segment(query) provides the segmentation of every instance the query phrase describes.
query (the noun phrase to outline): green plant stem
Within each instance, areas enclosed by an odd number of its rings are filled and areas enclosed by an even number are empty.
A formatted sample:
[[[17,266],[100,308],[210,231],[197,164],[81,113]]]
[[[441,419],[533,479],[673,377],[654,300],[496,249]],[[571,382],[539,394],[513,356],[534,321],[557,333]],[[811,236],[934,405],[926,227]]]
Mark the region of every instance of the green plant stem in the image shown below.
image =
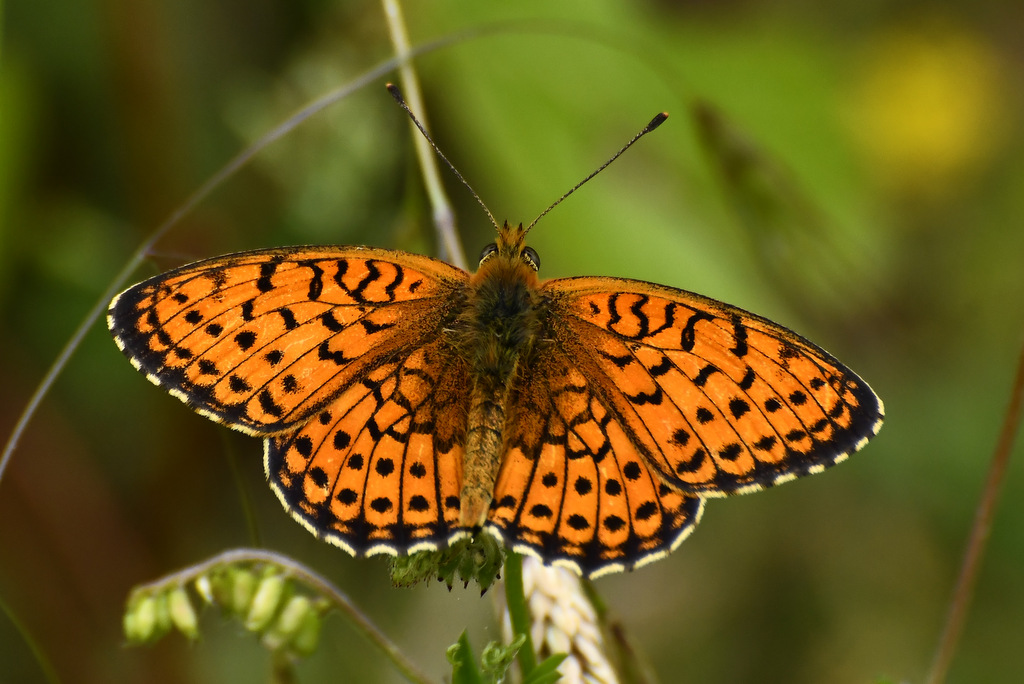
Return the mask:
[[[1016,374],[999,439],[995,449],[981,498],[978,505],[960,572],[950,604],[945,623],[931,668],[925,684],[942,684],[945,680],[959,641],[971,602],[978,574],[990,534],[1002,484],[1004,480],[1013,446],[1019,429],[1024,398],[1024,346],[1022,344]]]
[[[233,436],[224,430],[218,430],[222,440],[225,456],[238,491],[239,499],[249,535],[249,541],[255,547],[261,547],[263,544],[253,504],[240,467],[239,467],[237,451],[234,447]]]
[[[285,555],[261,549],[240,548],[227,551],[150,583],[137,587],[136,591],[156,593],[172,586],[182,586],[209,572],[217,566],[244,563],[268,563],[279,567],[289,576],[302,582],[318,594],[327,598],[350,622],[355,629],[382,652],[408,681],[418,684],[431,684],[431,680],[417,669],[401,652],[398,646],[388,639],[350,600],[343,592],[325,578],[304,565]]]
[[[300,684],[296,674],[294,666],[290,658],[280,652],[276,651],[272,654],[271,669],[272,667],[271,684]]]
[[[61,680],[51,662],[42,648],[32,635],[24,624],[17,616],[11,607],[0,596],[0,607],[28,646],[40,668],[47,682],[51,684],[60,684]]]
[[[520,554],[509,551],[506,556],[505,567],[505,595],[514,637],[521,634],[525,636],[525,642],[517,654],[522,676],[526,678],[536,666],[536,656],[531,636],[531,620],[523,583],[522,558]]]
[[[441,181],[435,153],[425,138],[413,126],[413,138],[421,171],[432,209],[434,224],[440,238],[444,257],[457,267],[467,270],[467,264],[455,223],[454,213]],[[427,120],[418,78],[412,62],[412,53],[399,0],[382,0],[383,7],[396,57],[399,63],[399,77],[406,102],[423,125],[427,128]]]

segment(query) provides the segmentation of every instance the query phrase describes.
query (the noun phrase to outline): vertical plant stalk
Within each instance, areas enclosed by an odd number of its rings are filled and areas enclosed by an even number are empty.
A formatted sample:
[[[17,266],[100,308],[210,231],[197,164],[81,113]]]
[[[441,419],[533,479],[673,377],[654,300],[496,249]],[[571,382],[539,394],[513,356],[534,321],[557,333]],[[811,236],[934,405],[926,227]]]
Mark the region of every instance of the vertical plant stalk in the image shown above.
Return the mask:
[[[436,155],[425,138],[414,129],[413,138],[421,171],[432,209],[433,220],[442,245],[442,256],[458,267],[467,270],[467,263],[455,224],[454,214],[440,178]],[[399,65],[398,70],[403,94],[410,108],[427,128],[427,120],[417,75],[411,61],[412,54],[399,0],[382,0],[391,39]]]
[[[504,568],[505,576],[505,596],[511,624],[513,640],[517,635],[525,635],[525,640],[517,655],[523,677],[527,676],[536,666],[536,655],[531,636],[531,618],[524,591],[522,555],[511,551],[507,554]]]
[[[227,431],[219,430],[224,450],[225,457],[228,463],[238,494],[240,504],[252,546],[258,548],[263,546],[260,531],[251,497],[245,483],[242,469],[239,464],[237,452],[232,441],[232,437]]]
[[[1024,402],[1024,345],[1022,345],[1015,377],[999,440],[995,449],[980,501],[975,516],[960,572],[951,601],[944,626],[926,684],[943,684],[956,651],[957,645],[965,623],[981,564],[990,534],[1001,488],[1020,424],[1022,406]]]

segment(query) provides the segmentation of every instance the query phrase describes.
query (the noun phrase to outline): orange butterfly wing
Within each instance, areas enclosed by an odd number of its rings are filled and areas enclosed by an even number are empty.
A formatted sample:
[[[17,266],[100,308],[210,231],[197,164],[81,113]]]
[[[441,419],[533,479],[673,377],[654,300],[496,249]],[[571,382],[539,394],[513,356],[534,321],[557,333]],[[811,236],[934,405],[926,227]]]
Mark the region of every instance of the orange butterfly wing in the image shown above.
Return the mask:
[[[567,566],[581,574],[592,577],[640,566],[664,556],[687,537],[702,516],[703,500],[668,487],[646,463],[628,433],[603,396],[602,388],[580,370],[579,364],[556,345],[548,344],[536,357],[513,394],[506,443],[508,447],[498,478],[487,528],[514,550],[538,556],[545,562]]]
[[[229,255],[187,265],[134,286],[112,301],[107,321],[119,346],[137,368],[202,414],[247,433],[265,435],[265,466],[268,479],[287,510],[310,531],[355,554],[407,552],[446,544],[466,532],[455,531],[469,395],[465,364],[446,344],[441,331],[457,315],[469,276],[465,272],[428,257],[376,249],[342,247],[269,249]]]
[[[265,467],[274,490],[290,513],[310,530],[354,554],[405,553],[443,546],[472,532],[459,525],[459,501],[471,387],[468,362],[447,333],[469,301],[469,274],[428,257],[368,248],[292,248],[239,253],[184,266],[130,288],[112,301],[107,319],[118,345],[137,368],[202,414],[247,433],[266,436]],[[748,312],[692,293],[638,281],[609,278],[572,278],[544,282],[539,289],[544,330],[509,395],[503,457],[486,528],[513,548],[592,576],[642,565],[675,549],[699,521],[704,497],[749,491],[824,469],[860,447],[881,427],[882,405],[866,383],[824,351],[785,328]]]
[[[390,356],[406,354],[437,336],[469,278],[467,273],[434,259],[400,252],[353,247],[295,248],[250,251],[192,263],[133,286],[111,301],[107,322],[119,347],[149,379],[206,416],[248,434],[265,435],[287,431],[303,423]]]
[[[707,497],[750,491],[825,469],[862,447],[882,426],[883,404],[863,380],[819,347],[778,324],[735,307],[693,293],[644,282],[623,279],[582,277],[547,281],[541,288],[550,303],[552,342],[571,359],[620,424],[631,446],[664,482],[688,494]]]
[[[470,532],[457,526],[470,383],[464,362],[438,339],[402,357],[395,357],[375,367],[296,432],[266,439],[265,469],[276,494],[292,515],[310,531],[354,555],[407,553],[441,547]]]

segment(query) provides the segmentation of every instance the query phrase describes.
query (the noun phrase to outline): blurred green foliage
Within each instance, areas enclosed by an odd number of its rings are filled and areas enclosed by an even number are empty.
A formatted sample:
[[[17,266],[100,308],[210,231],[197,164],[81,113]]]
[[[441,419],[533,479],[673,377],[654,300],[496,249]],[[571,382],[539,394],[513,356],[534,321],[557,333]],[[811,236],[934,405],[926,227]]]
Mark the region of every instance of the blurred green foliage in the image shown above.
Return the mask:
[[[406,5],[406,22],[416,43],[482,27],[495,28],[422,57],[417,62],[435,138],[500,220],[529,221],[662,109],[673,118],[544,220],[531,235],[548,276],[599,274],[635,277],[702,292],[769,316],[824,345],[870,381],[887,404],[887,425],[869,448],[830,472],[754,496],[711,502],[698,532],[668,559],[596,586],[664,682],[919,682],[930,659],[999,425],[1024,324],[1024,165],[1019,57],[1024,6],[1012,1],[883,3],[597,1],[499,3],[439,0]],[[229,158],[299,107],[391,56],[380,5],[346,0],[115,0],[103,2],[7,3],[0,75],[0,417],[8,430],[60,347],[139,242]],[[35,418],[0,485],[0,595],[33,634],[65,682],[206,682],[266,680],[270,656],[230,628],[205,627],[199,643],[169,637],[151,648],[122,649],[121,614],[130,587],[229,547],[250,543],[238,487],[252,498],[263,543],[301,559],[358,598],[363,609],[435,678],[448,671],[443,652],[466,626],[477,644],[499,637],[491,603],[475,589],[392,589],[383,560],[357,560],[319,543],[289,519],[264,483],[258,441],[230,434],[242,482],[237,482],[218,428],[143,381],[97,323]],[[334,106],[260,154],[162,241],[146,275],[190,259],[263,246],[306,243],[356,243],[434,253],[435,243],[404,117],[379,83]],[[1024,670],[1024,469],[1017,451],[951,682],[1011,681]],[[340,620],[326,623],[319,652],[296,667],[301,681],[400,681]],[[0,682],[43,682],[43,673],[13,625],[0,616]],[[471,261],[492,230],[462,187],[448,182]]]

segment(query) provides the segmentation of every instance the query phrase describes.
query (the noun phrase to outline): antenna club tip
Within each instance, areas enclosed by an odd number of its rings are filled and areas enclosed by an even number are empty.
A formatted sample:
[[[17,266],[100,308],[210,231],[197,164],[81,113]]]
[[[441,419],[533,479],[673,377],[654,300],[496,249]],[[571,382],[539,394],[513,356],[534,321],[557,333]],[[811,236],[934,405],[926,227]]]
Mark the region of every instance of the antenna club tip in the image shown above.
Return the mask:
[[[645,128],[644,133],[651,132],[659,126],[668,118],[669,114],[663,111],[656,115]]]
[[[404,98],[398,86],[393,83],[387,82],[385,87],[395,100],[400,104],[404,103]]]

